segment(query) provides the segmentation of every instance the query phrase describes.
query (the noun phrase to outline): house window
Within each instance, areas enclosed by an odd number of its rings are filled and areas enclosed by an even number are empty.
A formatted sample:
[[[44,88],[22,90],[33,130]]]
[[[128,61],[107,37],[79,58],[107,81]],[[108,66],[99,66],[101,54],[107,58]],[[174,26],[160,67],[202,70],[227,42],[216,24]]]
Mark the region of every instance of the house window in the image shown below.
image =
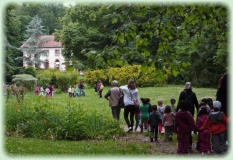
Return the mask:
[[[61,50],[57,49],[55,51],[55,56],[59,57],[60,55],[60,51]]]
[[[49,55],[49,50],[45,50],[45,56],[48,57]]]
[[[60,69],[60,62],[61,61],[57,60],[55,62],[55,67],[56,69]]]

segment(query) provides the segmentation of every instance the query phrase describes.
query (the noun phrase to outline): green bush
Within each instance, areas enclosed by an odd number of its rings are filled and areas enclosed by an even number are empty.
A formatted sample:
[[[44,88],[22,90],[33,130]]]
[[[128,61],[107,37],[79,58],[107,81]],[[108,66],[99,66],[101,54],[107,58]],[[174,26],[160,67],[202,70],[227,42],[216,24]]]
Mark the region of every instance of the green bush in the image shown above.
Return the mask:
[[[107,75],[107,72],[104,70],[96,70],[92,71],[90,70],[86,72],[85,71],[84,81],[89,84],[89,85],[94,86],[95,84],[99,79],[103,81],[105,85],[106,84],[110,84],[109,83]]]
[[[41,70],[37,72],[38,84],[40,86],[47,86],[51,84],[55,86],[55,88],[58,88],[62,90],[63,91],[67,91],[69,85],[75,85],[80,81],[79,74],[78,72],[68,71],[64,72],[60,72],[59,70],[50,69],[48,70]]]
[[[11,76],[13,77],[12,82],[17,83],[15,84],[19,86],[21,85],[30,90],[31,90],[35,87],[37,80],[38,79],[32,76],[33,75],[25,74],[19,74]]]
[[[123,85],[128,83],[128,80],[132,79],[136,81],[137,86],[151,86],[156,85],[165,84],[167,80],[167,74],[160,71],[161,70],[156,70],[156,68],[149,67],[146,69],[144,71],[141,65],[134,65],[132,66],[126,66],[119,68],[110,68],[106,70],[99,70],[89,71],[85,73],[85,82],[90,83],[88,84],[94,85],[97,80],[100,79],[104,81],[105,83],[103,84],[111,84],[112,80],[117,80],[119,83],[119,85]]]
[[[36,69],[34,67],[30,66],[26,68],[25,67],[24,74],[29,74],[33,76],[34,77],[36,77]]]
[[[93,139],[103,139],[110,138],[114,136],[118,136],[123,134],[123,130],[119,126],[117,121],[110,119],[99,112],[87,112],[84,107],[79,106],[75,103],[67,102],[64,110],[60,110],[58,111],[54,109],[54,104],[47,99],[43,97],[36,97],[35,101],[39,101],[35,107],[31,107],[29,103],[20,104],[22,105],[17,104],[9,106],[6,112],[6,131],[15,134],[25,137],[29,137],[45,139],[60,140],[70,140]]]

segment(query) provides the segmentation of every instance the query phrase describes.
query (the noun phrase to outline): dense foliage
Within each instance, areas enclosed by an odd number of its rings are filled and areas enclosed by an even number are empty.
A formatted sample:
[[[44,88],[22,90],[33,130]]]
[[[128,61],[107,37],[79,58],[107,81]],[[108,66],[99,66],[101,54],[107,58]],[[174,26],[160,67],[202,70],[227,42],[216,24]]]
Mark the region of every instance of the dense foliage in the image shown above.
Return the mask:
[[[122,135],[123,131],[115,120],[109,118],[109,116],[103,115],[103,113],[96,111],[87,111],[86,107],[77,105],[77,103],[71,103],[67,101],[67,103],[55,103],[48,100],[44,97],[33,97],[34,100],[25,102],[24,104],[20,104],[11,105],[7,106],[6,115],[6,130],[8,133],[15,134],[18,136],[39,138],[43,139],[60,140],[69,140],[92,139],[100,139],[113,138],[111,137]],[[55,109],[59,104],[60,110]],[[33,101],[38,102],[33,106]]]
[[[66,92],[68,89],[68,88],[70,85],[75,86],[78,84],[81,78],[79,74],[79,72],[65,71],[67,72],[61,72],[58,70],[51,69],[49,70],[41,70],[37,72],[36,76],[38,79],[38,83],[36,83],[40,86],[46,87],[50,85],[54,85],[55,88],[59,88],[61,90]]]
[[[22,57],[22,53],[19,48],[28,37],[25,37],[26,33],[27,27],[34,16],[38,15],[38,17],[42,19],[41,26],[45,26],[44,31],[45,34],[52,34],[56,28],[57,29],[61,28],[59,21],[59,17],[63,16],[65,12],[64,6],[60,4],[54,4],[48,3],[44,4],[24,3],[22,5],[16,4],[10,4],[6,7],[5,11],[4,24],[4,29],[5,35],[4,39],[5,45],[5,59],[4,63],[5,69],[5,80],[10,83],[12,79],[12,75],[18,74],[29,73],[22,66],[22,59],[17,59],[17,57]]]
[[[123,85],[127,84],[129,79],[131,79],[135,80],[136,84],[141,87],[146,86],[151,86],[165,84],[167,81],[168,75],[161,75],[159,71],[152,67],[148,67],[145,71],[143,71],[143,67],[140,65],[133,65],[131,66],[126,66],[118,68],[114,67],[109,68],[104,70],[102,69],[90,71],[92,70],[90,70],[85,73],[85,76],[84,81],[89,84],[93,86],[94,86],[97,80],[102,80],[105,85],[111,85],[111,84],[113,80],[117,80],[119,83],[119,85]]]
[[[37,82],[37,78],[36,78],[29,74],[19,74],[11,76],[13,77],[12,82],[16,83],[17,86],[21,86],[21,85],[29,89],[29,90],[33,89]]]
[[[89,5],[79,4],[65,8],[62,4],[50,4],[24,3],[21,5],[11,4],[6,9],[5,25],[6,59],[6,80],[11,82],[11,76],[15,74],[19,71],[24,72],[21,68],[22,62],[14,58],[23,54],[16,48],[21,47],[26,31],[26,27],[35,15],[42,19],[42,24],[45,28],[45,34],[54,34],[63,44],[65,57],[73,62],[73,67],[77,68],[81,70],[88,69],[105,69],[109,67],[120,67],[141,64],[144,71],[151,67],[155,68],[160,75],[169,75],[168,80],[169,83],[182,83],[186,81],[192,81],[195,86],[216,86],[218,78],[227,71],[228,39],[228,23],[229,13],[226,6],[219,4],[199,4],[179,5],[169,4],[165,5],[159,4],[132,4],[128,3],[120,4],[103,4]]]
[[[97,5],[93,6],[87,5],[77,5],[72,7],[67,10],[65,15],[61,20],[62,29],[56,31],[55,36],[63,43],[65,51],[65,56],[71,58],[71,54],[74,61],[80,61],[90,68],[95,69],[103,69],[109,67],[118,67],[126,65],[141,64],[145,70],[150,66],[155,68],[162,74],[167,75],[170,71],[172,74],[169,79],[171,83],[176,82],[192,81],[195,85],[204,86],[215,86],[218,78],[227,70],[227,52],[228,30],[228,13],[225,6],[209,4],[210,5],[166,5],[132,4],[112,4],[110,5]]]

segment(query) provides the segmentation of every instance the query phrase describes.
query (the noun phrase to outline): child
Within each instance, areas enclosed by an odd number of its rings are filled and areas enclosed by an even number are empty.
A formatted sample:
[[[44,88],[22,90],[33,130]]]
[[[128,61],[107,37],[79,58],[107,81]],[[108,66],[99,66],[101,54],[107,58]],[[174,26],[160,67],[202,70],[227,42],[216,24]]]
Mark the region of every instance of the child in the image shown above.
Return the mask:
[[[49,97],[50,95],[50,90],[48,86],[45,91],[46,93],[46,97]]]
[[[52,85],[52,96],[54,96],[54,94],[55,90],[54,85]]]
[[[71,90],[71,97],[74,97],[74,87],[72,85]]]
[[[102,98],[103,84],[101,81],[102,80],[99,80],[98,87],[98,91],[100,98]]]
[[[35,91],[35,95],[38,95],[39,90],[39,86],[36,86]]]
[[[162,119],[160,114],[157,110],[157,106],[156,105],[152,105],[152,111],[149,116],[148,124],[150,125],[150,141],[153,142],[153,137],[155,138],[155,142],[158,142],[158,124],[162,122]]]
[[[172,137],[174,129],[174,121],[175,117],[173,112],[171,112],[171,108],[168,104],[165,108],[164,114],[163,118],[162,123],[165,128],[165,140],[168,141],[172,141]]]
[[[139,109],[141,113],[141,117],[140,115],[141,121],[141,127],[140,125],[141,129],[141,133],[143,132],[143,128],[144,126],[146,130],[147,129],[147,125],[149,116],[149,103],[150,99],[148,98],[141,98],[142,104],[143,105],[140,105]]]
[[[44,89],[42,85],[40,88],[40,92],[39,96],[44,96]]]
[[[191,113],[189,112],[188,111],[188,105],[186,101],[181,101],[180,103],[181,111],[177,112],[175,116],[174,130],[177,134],[178,146],[177,153],[179,154],[183,154],[188,153],[189,147],[191,145],[190,142],[190,138],[191,132],[194,128],[195,126],[193,117]]]
[[[204,123],[208,118],[208,113],[206,105],[203,103],[202,102],[199,106],[199,111],[197,120],[195,129],[198,133],[198,138],[197,147],[198,145],[197,149],[198,149],[200,153],[209,153],[211,149],[210,142],[210,132],[208,128],[203,130],[200,130],[200,129]]]
[[[213,149],[217,154],[221,154],[227,151],[226,140],[226,136],[227,127],[226,122],[227,124],[227,119],[224,113],[222,112],[220,112],[221,106],[221,102],[217,101],[214,101],[213,103],[213,107],[214,111],[209,114],[208,118],[200,129],[202,131],[204,131],[206,129],[210,129],[210,131],[212,135],[212,145]]]
[[[173,113],[177,113],[176,112],[177,107],[175,105],[176,101],[175,98],[171,98],[170,100],[171,106],[171,110]]]
[[[207,111],[209,114],[210,110],[211,110],[209,105],[208,104],[208,99],[206,98],[202,98],[201,103],[204,103],[205,104],[207,108]]]
[[[79,88],[78,90],[78,84],[75,89],[75,93],[77,98],[79,96],[78,92]]]
[[[157,109],[160,114],[161,114],[161,115],[163,119],[163,116],[165,108],[163,105],[163,101],[164,100],[160,99],[157,101],[158,105]],[[162,133],[163,129],[162,127],[162,123],[159,123],[159,133]]]
[[[208,104],[210,108],[210,112],[213,112],[214,111],[213,106],[213,101],[211,97],[208,97],[207,100],[207,104]]]
[[[70,97],[72,97],[71,85],[68,89],[69,98]]]
[[[140,119],[140,115],[141,113],[138,107],[136,107],[135,114],[135,119],[136,123],[134,131],[136,132],[136,131],[139,125],[140,126],[141,126]]]

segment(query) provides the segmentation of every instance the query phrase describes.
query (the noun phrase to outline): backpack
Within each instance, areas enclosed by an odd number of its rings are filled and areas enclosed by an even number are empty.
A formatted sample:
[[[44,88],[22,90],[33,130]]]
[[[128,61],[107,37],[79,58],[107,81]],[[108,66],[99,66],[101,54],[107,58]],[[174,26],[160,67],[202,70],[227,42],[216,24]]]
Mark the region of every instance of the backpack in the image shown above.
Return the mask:
[[[124,95],[123,91],[119,88],[120,92],[119,105],[119,107],[124,108]]]
[[[103,83],[100,87],[101,91],[102,89],[103,91],[104,87]]]

